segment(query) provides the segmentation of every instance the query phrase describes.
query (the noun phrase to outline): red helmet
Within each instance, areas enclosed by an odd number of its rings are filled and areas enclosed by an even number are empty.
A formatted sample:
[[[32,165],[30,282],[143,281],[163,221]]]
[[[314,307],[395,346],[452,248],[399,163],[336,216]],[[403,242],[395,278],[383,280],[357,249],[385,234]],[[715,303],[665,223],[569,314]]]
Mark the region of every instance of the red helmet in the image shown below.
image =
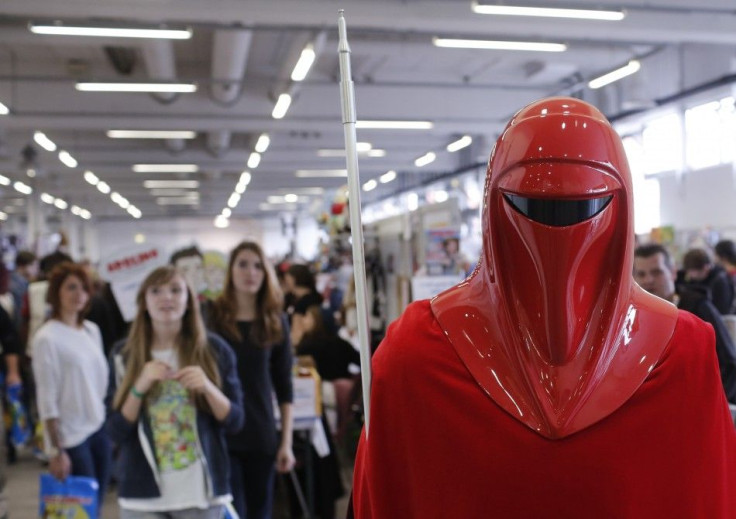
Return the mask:
[[[640,289],[632,280],[634,236],[633,223],[633,195],[630,173],[621,141],[604,116],[596,108],[573,98],[550,98],[530,104],[513,117],[494,147],[487,173],[483,217],[483,256],[471,278],[431,301],[434,314],[473,376],[501,407],[539,433],[550,438],[564,437],[597,422],[617,409],[635,392],[658,361],[674,329],[677,309]]]

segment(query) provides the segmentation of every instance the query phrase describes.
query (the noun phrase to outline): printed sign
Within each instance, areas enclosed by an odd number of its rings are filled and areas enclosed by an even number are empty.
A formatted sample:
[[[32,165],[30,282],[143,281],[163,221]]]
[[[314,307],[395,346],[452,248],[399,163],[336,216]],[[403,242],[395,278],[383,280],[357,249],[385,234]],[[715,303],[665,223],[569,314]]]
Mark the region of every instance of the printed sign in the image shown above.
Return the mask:
[[[166,264],[166,259],[160,247],[152,245],[142,245],[123,249],[107,256],[100,261],[100,275],[110,282],[111,289],[125,321],[132,321],[135,316],[137,308],[135,300],[137,292],[143,280],[153,269]]]

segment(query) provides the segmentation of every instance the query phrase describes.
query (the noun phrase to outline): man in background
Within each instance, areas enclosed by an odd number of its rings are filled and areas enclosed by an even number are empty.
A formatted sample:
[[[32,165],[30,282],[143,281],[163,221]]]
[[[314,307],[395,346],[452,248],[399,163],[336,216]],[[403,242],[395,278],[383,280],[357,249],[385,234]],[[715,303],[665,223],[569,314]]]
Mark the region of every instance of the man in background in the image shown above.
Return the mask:
[[[736,349],[718,310],[710,300],[707,288],[696,284],[682,284],[675,287],[676,271],[667,249],[660,244],[650,244],[638,247],[635,251],[634,264],[634,279],[643,288],[649,292],[676,305],[681,309],[689,312],[712,325],[716,335],[716,350],[723,387],[729,402],[736,403]]]

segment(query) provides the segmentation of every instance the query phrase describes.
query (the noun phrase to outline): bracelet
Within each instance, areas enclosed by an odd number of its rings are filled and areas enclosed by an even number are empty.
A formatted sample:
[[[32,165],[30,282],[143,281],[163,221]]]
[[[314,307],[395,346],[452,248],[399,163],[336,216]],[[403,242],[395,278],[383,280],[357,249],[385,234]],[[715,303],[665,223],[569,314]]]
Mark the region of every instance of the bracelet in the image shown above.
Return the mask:
[[[139,399],[141,399],[144,397],[144,393],[139,392],[135,387],[134,385],[131,385],[130,393],[135,397]]]

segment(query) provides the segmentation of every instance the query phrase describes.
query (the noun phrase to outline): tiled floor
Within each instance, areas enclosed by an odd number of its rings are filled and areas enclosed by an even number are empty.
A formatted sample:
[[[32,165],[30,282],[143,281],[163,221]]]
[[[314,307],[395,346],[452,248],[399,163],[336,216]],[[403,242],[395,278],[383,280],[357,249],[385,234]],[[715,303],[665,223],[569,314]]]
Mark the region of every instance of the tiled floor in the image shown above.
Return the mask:
[[[44,469],[43,465],[29,454],[21,452],[16,463],[8,467],[8,477],[6,488],[9,501],[10,519],[36,519],[38,515],[38,476]],[[108,494],[103,510],[102,519],[116,519],[118,515],[118,510],[115,491],[111,490]],[[345,517],[348,500],[347,496],[336,503],[336,517],[341,518]],[[350,482],[351,474],[351,466],[346,466],[343,471],[343,479],[347,487]]]

